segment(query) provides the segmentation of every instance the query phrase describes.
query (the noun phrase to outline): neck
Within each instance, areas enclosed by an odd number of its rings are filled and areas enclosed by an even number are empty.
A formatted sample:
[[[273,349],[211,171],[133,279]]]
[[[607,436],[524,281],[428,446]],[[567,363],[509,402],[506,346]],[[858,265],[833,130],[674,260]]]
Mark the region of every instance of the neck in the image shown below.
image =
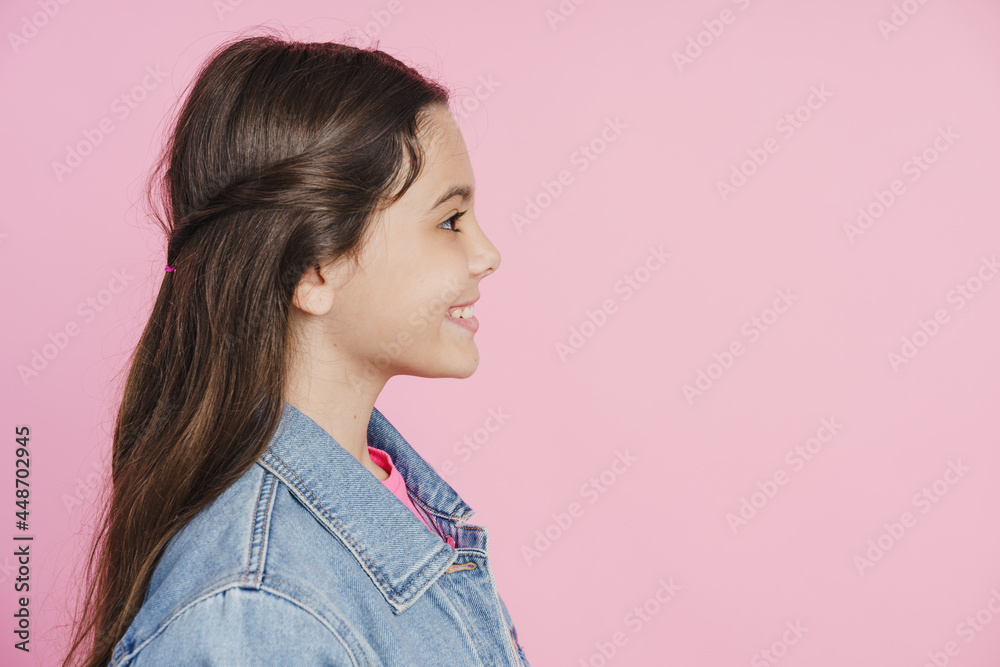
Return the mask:
[[[377,393],[368,384],[367,391],[350,390],[346,385],[340,387],[324,379],[313,377],[306,383],[290,385],[286,393],[288,402],[312,419],[363,466],[382,482],[390,476],[371,459],[368,449],[367,431]]]

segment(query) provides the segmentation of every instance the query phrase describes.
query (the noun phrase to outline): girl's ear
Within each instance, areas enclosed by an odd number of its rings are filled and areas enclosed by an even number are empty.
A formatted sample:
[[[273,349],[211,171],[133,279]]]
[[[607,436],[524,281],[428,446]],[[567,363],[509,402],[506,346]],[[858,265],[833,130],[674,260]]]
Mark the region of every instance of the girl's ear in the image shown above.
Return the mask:
[[[303,275],[294,293],[292,303],[296,308],[309,313],[319,315],[324,314],[329,311],[333,304],[333,295],[329,284],[321,273],[321,265],[315,264],[315,272],[310,271]]]

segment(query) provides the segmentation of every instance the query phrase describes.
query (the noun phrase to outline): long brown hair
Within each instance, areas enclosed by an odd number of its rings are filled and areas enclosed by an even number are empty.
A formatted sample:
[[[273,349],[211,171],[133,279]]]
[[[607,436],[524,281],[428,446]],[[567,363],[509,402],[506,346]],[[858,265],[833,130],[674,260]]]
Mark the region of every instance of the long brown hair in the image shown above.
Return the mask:
[[[151,314],[131,359],[115,425],[109,498],[94,537],[65,665],[104,666],[141,606],[152,573],[167,543],[189,520],[250,469],[263,452],[279,424],[284,405],[284,379],[291,349],[290,304],[300,277],[313,265],[342,258],[356,261],[375,213],[398,200],[420,174],[425,156],[417,139],[430,104],[448,104],[449,90],[382,51],[329,42],[303,43],[268,35],[242,38],[221,46],[207,59],[190,87],[149,183],[147,197],[167,240],[165,272]]]

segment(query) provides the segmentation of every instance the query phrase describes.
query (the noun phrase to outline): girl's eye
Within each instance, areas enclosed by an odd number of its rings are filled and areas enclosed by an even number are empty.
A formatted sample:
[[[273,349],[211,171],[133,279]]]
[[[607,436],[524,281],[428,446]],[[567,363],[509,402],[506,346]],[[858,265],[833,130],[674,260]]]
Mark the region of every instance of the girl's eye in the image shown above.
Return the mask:
[[[462,231],[454,227],[454,226],[462,215],[464,215],[465,211],[461,211],[452,216],[445,221],[440,224],[442,225],[451,224],[453,229],[449,230],[458,233]]]

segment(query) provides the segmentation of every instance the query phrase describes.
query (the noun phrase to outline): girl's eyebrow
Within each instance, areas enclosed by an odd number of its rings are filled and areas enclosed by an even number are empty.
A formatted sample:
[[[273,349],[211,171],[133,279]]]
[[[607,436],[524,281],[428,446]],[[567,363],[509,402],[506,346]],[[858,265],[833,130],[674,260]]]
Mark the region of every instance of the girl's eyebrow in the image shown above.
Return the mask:
[[[474,194],[474,187],[463,183],[462,185],[453,185],[444,193],[430,209],[427,213],[431,213],[443,204],[454,197],[461,196],[463,204],[468,202]]]

